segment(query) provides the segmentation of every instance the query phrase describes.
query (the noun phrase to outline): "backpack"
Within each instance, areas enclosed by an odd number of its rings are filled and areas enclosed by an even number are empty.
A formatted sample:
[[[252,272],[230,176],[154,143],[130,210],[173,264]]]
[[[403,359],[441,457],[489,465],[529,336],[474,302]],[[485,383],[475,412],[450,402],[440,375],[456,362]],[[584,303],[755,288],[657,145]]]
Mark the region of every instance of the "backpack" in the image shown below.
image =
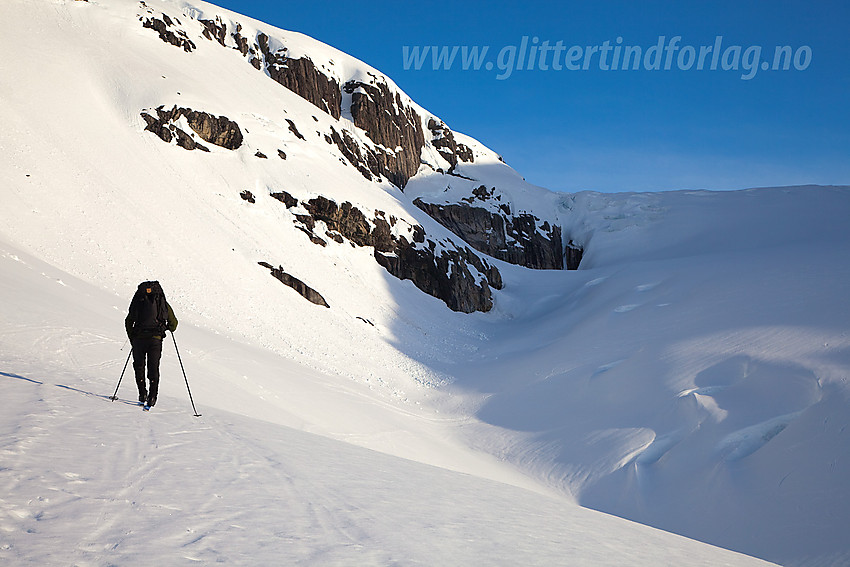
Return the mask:
[[[163,336],[167,327],[168,313],[168,307],[164,293],[158,281],[147,281],[140,283],[132,300],[130,310],[132,318],[134,336],[143,337]],[[151,288],[150,294],[146,291]]]

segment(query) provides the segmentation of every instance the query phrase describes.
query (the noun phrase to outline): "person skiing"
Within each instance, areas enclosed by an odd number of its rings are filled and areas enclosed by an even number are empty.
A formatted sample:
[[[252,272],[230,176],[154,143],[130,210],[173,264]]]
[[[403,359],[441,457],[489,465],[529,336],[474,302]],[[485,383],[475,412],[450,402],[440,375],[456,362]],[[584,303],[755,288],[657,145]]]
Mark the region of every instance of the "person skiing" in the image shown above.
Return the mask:
[[[171,307],[166,300],[159,281],[147,281],[140,284],[130,304],[128,314],[125,320],[125,328],[132,347],[133,365],[139,396],[139,403],[147,408],[154,406],[157,398],[159,382],[159,367],[162,350],[162,343],[166,331],[175,332],[178,322]],[[149,388],[146,388],[145,371],[146,362]]]

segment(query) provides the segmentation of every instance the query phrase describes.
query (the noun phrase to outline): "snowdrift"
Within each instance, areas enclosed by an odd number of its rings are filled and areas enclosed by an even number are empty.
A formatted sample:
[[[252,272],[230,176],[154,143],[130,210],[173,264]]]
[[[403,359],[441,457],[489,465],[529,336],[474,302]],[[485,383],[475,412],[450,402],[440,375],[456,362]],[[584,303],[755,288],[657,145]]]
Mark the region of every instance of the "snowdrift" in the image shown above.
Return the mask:
[[[491,150],[443,124],[376,70],[326,45],[201,2],[31,2],[8,0],[1,5],[4,72],[0,76],[1,283],[0,382],[4,396],[3,543],[0,553],[19,562],[77,562],[126,562],[153,546],[156,561],[296,562],[329,564],[413,562],[475,564],[759,564],[756,560],[582,508],[589,507],[725,548],[789,565],[844,564],[850,557],[843,533],[850,520],[848,413],[850,246],[850,188],[813,186],[726,192],[558,194],[527,184]],[[202,419],[193,420],[176,357],[166,345],[161,398],[151,416],[108,401],[127,355],[121,323],[136,284],[149,278],[161,281],[181,323],[177,336]],[[449,309],[450,301],[399,275],[401,262],[425,257],[434,267],[407,270],[448,284],[472,313]],[[551,261],[580,249],[579,270],[529,269],[529,257]],[[306,299],[274,274],[287,274],[321,296],[329,308]],[[479,237],[490,226],[504,229],[504,255]],[[478,219],[453,232],[441,210]],[[283,85],[273,77],[314,77],[311,89]],[[409,135],[392,142],[390,123]],[[368,120],[376,108],[392,118]]]

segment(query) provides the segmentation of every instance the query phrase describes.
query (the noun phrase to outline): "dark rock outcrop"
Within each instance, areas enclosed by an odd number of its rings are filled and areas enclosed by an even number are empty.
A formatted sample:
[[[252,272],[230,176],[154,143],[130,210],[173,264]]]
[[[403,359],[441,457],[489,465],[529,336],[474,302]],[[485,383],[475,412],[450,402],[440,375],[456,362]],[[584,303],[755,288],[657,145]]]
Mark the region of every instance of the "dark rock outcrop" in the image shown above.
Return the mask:
[[[390,88],[386,81],[375,75],[370,82],[351,80],[341,87],[327,67],[320,68],[308,57],[293,58],[289,56],[287,47],[274,48],[270,37],[261,31],[257,33],[254,42],[242,35],[241,25],[237,23],[231,35],[236,49],[257,69],[265,72],[272,79],[338,120],[342,113],[343,91],[352,96],[349,110],[355,126],[363,131],[373,144],[357,141],[349,132],[333,130],[325,139],[337,145],[347,161],[356,167],[367,179],[376,180],[383,178],[403,189],[411,177],[416,174],[421,163],[421,152],[426,142],[421,118],[413,108],[405,103],[400,93]],[[428,125],[431,132],[430,141],[451,165],[448,173],[452,173],[458,161],[473,162],[473,152],[469,147],[456,141],[452,132],[441,122],[431,120]],[[200,20],[205,38],[227,47],[227,25],[217,16],[215,20]],[[299,138],[303,138],[290,120],[290,128]]]
[[[233,150],[239,148],[243,141],[243,136],[238,124],[224,116],[216,116],[203,112],[195,111],[188,109],[180,109],[183,113],[192,129],[204,140],[208,142],[224,148]]]
[[[454,134],[441,120],[430,118],[427,125],[427,142],[422,119],[408,99],[378,75],[341,84],[332,76],[332,61],[318,67],[309,57],[291,58],[287,48],[260,31],[253,39],[243,36],[240,24],[229,24],[217,16],[212,20],[199,20],[204,38],[239,51],[256,69],[265,71],[269,77],[338,120],[342,113],[343,92],[350,96],[349,114],[357,130],[331,127],[324,140],[340,149],[342,161],[352,164],[367,180],[387,180],[402,189],[421,166],[422,149],[429,142],[450,166],[446,173],[463,177],[454,171],[460,163],[474,161],[473,149],[457,141]],[[475,266],[481,259],[467,249],[454,246],[429,255],[422,243],[408,243],[412,249],[406,250],[381,218],[368,219],[351,203],[337,204],[317,197],[305,205],[310,215],[300,215],[298,227],[320,246],[344,238],[359,246],[374,246],[378,261],[398,277],[408,278],[461,311],[474,304],[477,310],[488,303],[489,288],[481,292],[481,298],[469,302],[448,300],[451,295],[471,296],[473,288],[463,289],[464,282],[475,280],[471,271],[448,269],[463,264],[471,266],[496,288],[498,275],[489,276],[490,265]],[[480,252],[511,263],[539,269],[576,268],[581,260],[582,249],[571,242],[564,247],[560,228],[526,213],[513,214],[506,202],[488,208],[473,206],[476,200],[487,202],[500,197],[482,185],[461,203],[440,205],[416,201],[416,205]],[[232,150],[244,143],[240,126],[227,118],[176,106],[170,110],[156,108],[156,117],[143,111],[148,130],[187,149],[210,150],[174,123],[182,117],[201,140]],[[195,47],[173,19],[163,14],[161,19],[142,3],[149,17],[139,17],[145,27],[155,29],[164,40],[191,50]],[[315,233],[314,225],[319,219],[329,227],[324,239]],[[428,261],[439,271],[446,268],[448,282],[429,272]],[[290,131],[301,140],[306,140],[293,121],[286,118]],[[228,24],[236,27],[228,38]],[[286,160],[286,154],[278,149],[278,157]],[[264,153],[256,151],[257,158],[268,158]]]
[[[277,82],[332,116],[339,119],[341,111],[341,93],[339,83],[318,70],[310,58],[305,57],[296,59],[288,57],[285,53],[286,49],[272,52],[269,45],[269,37],[262,32],[257,35],[257,44],[262,55],[265,69],[271,78]]]
[[[298,200],[286,191],[281,191],[279,192],[271,193],[270,195],[284,204],[288,208],[294,207],[298,205]]]
[[[153,132],[161,139],[168,143],[175,139],[177,145],[187,150],[193,150],[198,149],[209,153],[209,149],[195,140],[192,136],[171,122],[170,115],[168,112],[163,112],[161,107],[157,110],[158,118],[155,118],[146,112],[142,112],[141,115],[147,124],[145,130]]]
[[[474,207],[465,203],[457,204],[435,204],[416,199],[414,204],[451,231],[462,238],[475,249],[491,256],[507,262],[536,269],[564,269],[564,251],[560,227],[550,225],[547,220],[538,226],[541,220],[527,213],[511,215],[510,208],[506,205],[500,210],[501,214],[492,212],[482,207]],[[582,252],[574,244],[566,268],[575,269],[580,261]]]
[[[339,119],[341,111],[341,93],[339,83],[333,78],[321,72],[309,57],[291,58],[286,53],[287,49],[272,51],[268,35],[259,31],[256,37],[256,43],[250,46],[248,38],[242,35],[242,28],[240,24],[235,24],[235,31],[231,34],[237,50],[258,70],[264,70],[272,79],[334,117]],[[226,48],[227,36],[227,24],[217,15],[215,20],[199,20],[203,27],[203,35],[206,39],[217,42]]]
[[[221,20],[220,16],[216,16],[215,20],[206,20],[200,19],[199,22],[203,25],[204,29],[203,34],[206,39],[217,41],[220,45],[225,46],[226,36],[226,24]]]
[[[378,160],[374,152],[367,147],[361,145],[345,130],[339,132],[332,126],[330,135],[325,138],[327,142],[335,144],[346,159],[351,164],[368,180],[373,180],[373,176],[379,177],[381,173]]]
[[[295,124],[292,120],[287,118],[288,119],[285,119],[289,126],[289,130],[298,138],[301,140],[306,140],[306,139],[300,132],[297,128]]]
[[[255,48],[249,44],[248,38],[242,35],[242,25],[237,23],[236,25],[236,29],[231,35],[236,45],[235,49],[239,51],[244,57],[252,56],[251,63],[259,70],[261,67],[261,61],[257,58],[255,56],[257,52]]]
[[[428,124],[428,128],[432,135],[431,143],[435,147],[442,157],[448,161],[451,165],[449,172],[452,172],[458,163],[458,160],[466,162],[474,162],[474,156],[471,148],[463,144],[456,142],[453,132],[443,123],[430,118]]]
[[[161,14],[161,19],[151,15],[146,17],[141,18],[143,28],[152,29],[158,33],[160,39],[166,43],[182,48],[185,52],[190,52],[196,49],[196,45],[189,39],[185,31],[179,28],[169,16],[165,14]],[[148,13],[153,13],[149,9]]]
[[[326,307],[330,307],[321,294],[297,278],[285,272],[282,267],[275,268],[271,265],[265,262],[258,262],[258,264],[270,270],[271,275],[286,285],[292,288],[305,298],[315,304]]]
[[[387,150],[374,153],[381,171],[388,181],[403,189],[410,177],[416,174],[421,163],[421,151],[425,143],[421,117],[411,108],[404,104],[400,95],[397,91],[394,96],[387,84],[381,81],[374,85],[358,81],[348,81],[343,87],[346,93],[351,95],[351,113],[355,126],[365,131],[367,136],[377,145]]]
[[[317,223],[324,223],[326,237],[339,243],[348,241],[357,246],[373,247],[375,260],[396,278],[410,280],[422,291],[444,301],[449,308],[460,312],[489,311],[493,305],[490,287],[500,290],[503,284],[499,270],[466,247],[459,247],[447,240],[439,243],[427,238],[424,229],[419,225],[410,226],[410,239],[392,234],[399,219],[377,210],[371,220],[363,212],[349,202],[339,204],[321,195],[302,203],[285,191],[271,194],[289,208],[302,206],[310,215],[295,214],[296,226],[307,234],[313,242],[324,246],[328,243],[314,233]]]
[[[344,202],[340,207],[333,201],[322,196],[318,196],[303,204],[315,221],[323,221],[329,229],[344,236],[359,246],[374,246],[388,251],[391,247],[380,238],[378,230],[373,237],[373,229],[366,217],[360,210],[349,202]]]
[[[570,239],[565,249],[565,267],[569,270],[577,270],[583,257],[583,249],[571,240]]]
[[[174,106],[171,110],[165,110],[163,106],[156,108],[156,118],[144,110],[141,115],[147,124],[145,129],[156,134],[164,141],[169,142],[176,136],[178,145],[190,150],[197,149],[208,151],[208,149],[195,141],[191,136],[174,124],[179,118],[184,117],[192,130],[203,140],[227,149],[237,149],[243,143],[243,136],[238,124],[223,116],[215,116],[211,114]]]
[[[374,254],[377,261],[390,273],[398,278],[411,280],[419,289],[444,301],[449,308],[455,311],[470,313],[476,311],[489,311],[493,305],[490,286],[498,289],[502,288],[501,278],[496,269],[487,265],[477,256],[466,248],[460,248],[444,250],[439,254],[435,253],[433,241],[429,241],[430,246],[426,248],[416,247],[405,241],[391,253],[384,253],[376,249]],[[470,266],[475,267],[484,278],[472,274]],[[493,275],[499,275],[495,282]]]

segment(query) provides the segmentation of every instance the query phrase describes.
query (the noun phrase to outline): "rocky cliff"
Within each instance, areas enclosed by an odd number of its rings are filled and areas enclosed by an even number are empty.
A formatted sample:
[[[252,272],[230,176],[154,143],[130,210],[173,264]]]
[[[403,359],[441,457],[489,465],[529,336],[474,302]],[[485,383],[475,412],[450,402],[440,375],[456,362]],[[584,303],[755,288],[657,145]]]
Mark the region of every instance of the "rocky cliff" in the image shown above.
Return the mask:
[[[300,50],[296,53],[274,32],[252,28],[218,15],[180,18],[156,11],[141,1],[139,17],[143,27],[155,31],[161,40],[190,54],[205,42],[238,52],[256,70],[310,103],[333,120],[328,124],[313,117],[319,138],[339,150],[340,159],[353,166],[364,178],[377,183],[388,182],[402,190],[425,167],[436,174],[473,181],[457,171],[462,165],[475,163],[476,153],[441,120],[424,112],[385,77],[373,71],[358,71],[354,78],[331,58]],[[388,217],[378,210],[367,217],[358,203],[338,202],[323,196],[300,200],[271,188],[270,192],[293,210],[297,228],[319,246],[347,240],[357,246],[373,246],[376,261],[396,277],[412,280],[419,289],[443,300],[450,308],[461,311],[489,310],[493,304],[491,290],[501,288],[501,275],[479,252],[504,261],[537,269],[575,268],[580,260],[580,250],[561,241],[561,227],[540,219],[529,212],[513,213],[507,204],[498,208],[479,206],[473,200],[492,201],[494,189],[481,184],[468,202],[436,203],[418,199],[413,203],[470,246],[426,234],[420,223]],[[147,129],[165,141],[192,150],[210,151],[205,143],[232,150],[240,148],[248,134],[231,118],[175,105],[140,111]],[[286,118],[288,129],[300,143],[313,144],[315,139],[291,118]],[[288,153],[279,148],[251,149],[253,156],[262,160],[275,153],[284,161]],[[395,226],[409,224],[406,236]]]
[[[188,133],[178,124],[182,118],[192,131],[204,141],[224,148],[234,150],[240,147],[243,141],[243,134],[237,123],[224,116],[217,116],[204,112],[175,106],[168,111],[162,106],[157,107],[154,111],[142,110],[141,115],[147,124],[146,130],[154,133],[164,141],[169,143],[174,139],[178,145],[188,150],[199,149],[203,151],[210,151],[207,147],[197,142],[192,134]],[[152,116],[150,112],[154,112],[156,116]]]
[[[578,269],[583,253],[583,249],[572,241],[564,242],[562,236],[562,228],[553,222],[542,219],[529,212],[515,212],[497,188],[479,184],[468,196],[459,198],[459,202],[430,202],[421,198],[414,199],[413,204],[471,245],[474,249],[504,261],[534,269]]]
[[[350,202],[338,203],[321,195],[302,202],[285,191],[271,195],[291,210],[298,226],[315,245],[328,246],[330,241],[342,244],[349,242],[357,246],[373,247],[375,260],[396,278],[411,281],[422,291],[444,301],[449,308],[460,312],[489,311],[493,303],[490,289],[501,289],[503,283],[498,269],[466,247],[458,246],[452,241],[429,238],[421,225],[413,225],[380,211],[375,211],[371,219]]]
[[[438,205],[424,202],[417,198],[413,203],[454,233],[458,235],[477,250],[504,261],[536,269],[564,269],[564,259],[560,227],[550,225],[546,220],[538,227],[540,220],[529,214],[510,216],[491,212],[483,208],[471,206],[467,204],[452,204]]]
[[[318,65],[308,56],[292,57],[288,48],[261,30],[249,37],[241,24],[217,17],[210,19],[198,19],[204,38],[240,52],[253,67],[338,120],[343,113],[351,117],[355,127],[363,133],[362,137],[356,132],[342,132],[329,136],[355,167],[370,178],[377,180],[383,177],[401,189],[420,168],[422,149],[430,144],[449,165],[448,173],[460,162],[474,162],[474,154],[469,147],[456,142],[453,132],[441,121],[431,116],[423,117],[409,100],[383,77],[374,73],[368,73],[368,79],[347,80],[342,86],[330,65]],[[144,26],[156,30],[163,41],[189,51],[196,49],[181,21],[156,12],[142,3],[145,13],[140,17]],[[428,136],[423,126],[427,117]]]

